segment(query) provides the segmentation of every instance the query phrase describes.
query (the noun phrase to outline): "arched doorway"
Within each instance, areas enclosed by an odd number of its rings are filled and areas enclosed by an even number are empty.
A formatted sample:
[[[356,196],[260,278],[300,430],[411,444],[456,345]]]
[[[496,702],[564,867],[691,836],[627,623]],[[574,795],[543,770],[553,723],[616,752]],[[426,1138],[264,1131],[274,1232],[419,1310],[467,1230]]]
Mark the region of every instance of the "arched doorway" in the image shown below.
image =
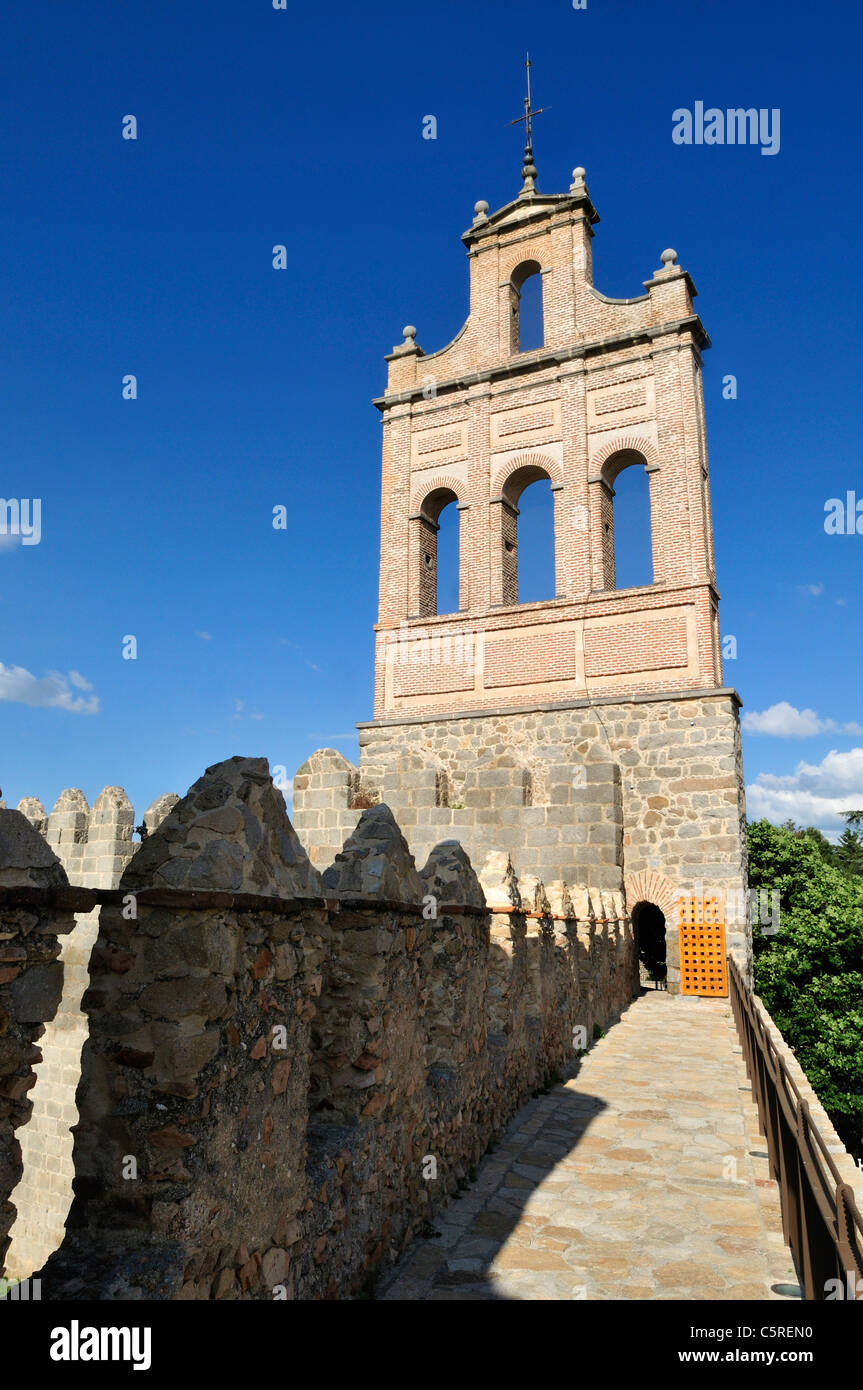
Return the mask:
[[[639,971],[639,982],[643,988],[667,989],[667,950],[666,919],[660,908],[648,900],[637,903],[632,912],[632,920],[635,938]]]

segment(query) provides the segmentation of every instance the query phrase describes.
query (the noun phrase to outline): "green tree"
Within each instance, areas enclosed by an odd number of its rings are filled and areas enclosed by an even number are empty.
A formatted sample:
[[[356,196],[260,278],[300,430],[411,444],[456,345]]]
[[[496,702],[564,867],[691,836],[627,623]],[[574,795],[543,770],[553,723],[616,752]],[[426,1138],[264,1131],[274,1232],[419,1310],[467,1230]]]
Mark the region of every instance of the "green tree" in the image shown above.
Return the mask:
[[[758,923],[753,924],[756,990],[794,1052],[850,1152],[863,1157],[863,879],[848,869],[840,869],[824,858],[818,837],[763,820],[748,825],[750,885],[780,891],[780,923],[778,935],[765,938]]]
[[[836,848],[818,828],[810,826],[795,833],[808,838],[815,843],[823,860],[829,864],[836,864]]]
[[[846,827],[839,840],[835,853],[836,863],[846,874],[863,875],[863,840],[858,832]]]

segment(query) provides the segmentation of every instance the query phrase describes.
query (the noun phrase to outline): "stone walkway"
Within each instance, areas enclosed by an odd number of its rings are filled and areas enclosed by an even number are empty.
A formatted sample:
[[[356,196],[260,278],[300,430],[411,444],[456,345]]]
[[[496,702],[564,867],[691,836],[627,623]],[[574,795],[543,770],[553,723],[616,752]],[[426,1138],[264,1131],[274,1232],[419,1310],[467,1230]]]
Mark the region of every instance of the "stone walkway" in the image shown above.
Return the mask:
[[[376,1297],[383,1300],[649,1300],[780,1299],[770,1285],[798,1283],[781,1231],[778,1188],[769,1177],[766,1155],[728,1001],[678,997],[652,991],[641,996],[584,1058],[576,1078],[530,1101],[513,1119],[498,1146],[482,1160],[476,1180],[439,1215],[434,1237],[417,1243],[379,1287]]]

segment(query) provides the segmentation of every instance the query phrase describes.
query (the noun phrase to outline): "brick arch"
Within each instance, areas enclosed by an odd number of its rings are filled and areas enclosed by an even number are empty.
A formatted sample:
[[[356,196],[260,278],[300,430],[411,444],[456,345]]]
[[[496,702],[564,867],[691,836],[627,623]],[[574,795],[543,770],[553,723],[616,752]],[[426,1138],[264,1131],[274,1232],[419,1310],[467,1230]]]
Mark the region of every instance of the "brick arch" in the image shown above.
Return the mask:
[[[650,902],[660,909],[665,916],[667,929],[671,930],[676,926],[675,907],[678,891],[673,883],[663,874],[656,870],[640,870],[625,878],[624,888],[627,912],[631,916],[634,907],[640,902]]]
[[[535,261],[543,272],[551,269],[551,237],[546,233],[528,240],[501,254],[499,262],[500,279],[508,281],[517,267],[529,261]]]
[[[655,510],[657,503],[657,478],[659,467],[656,449],[652,441],[643,435],[632,433],[601,445],[590,459],[589,480],[591,484],[590,525],[594,541],[592,564],[595,587],[606,589],[617,589],[614,540],[614,486],[619,475],[638,462],[646,469],[649,490],[648,512],[645,518],[650,532],[653,570],[649,583],[656,583],[662,574],[664,557],[661,551],[655,529]]]
[[[525,489],[534,482],[546,478],[551,480],[553,508],[553,534],[556,595],[563,592],[563,572],[560,551],[560,522],[558,494],[561,468],[551,456],[541,452],[523,452],[515,455],[497,469],[490,501],[491,520],[497,536],[492,548],[492,592],[495,602],[518,604],[518,502]]]
[[[590,459],[590,464],[592,471],[600,471],[612,457],[618,453],[635,452],[643,456],[647,465],[654,467],[658,466],[657,452],[654,444],[646,436],[628,435],[602,445]]]
[[[413,616],[429,617],[437,614],[438,574],[437,570],[439,518],[445,508],[451,506],[453,501],[461,508],[467,484],[452,473],[434,471],[430,476],[415,481],[412,493],[413,500],[408,521],[409,573],[409,613]],[[468,585],[469,568],[467,560],[465,513],[458,509],[458,555],[459,609],[467,608],[469,602]]]
[[[453,491],[459,504],[464,504],[465,481],[451,474],[432,472],[414,483],[410,508],[411,513],[415,514],[420,512],[425,501],[431,493],[445,489]]]
[[[561,465],[549,455],[541,452],[529,452],[519,454],[500,466],[492,480],[491,497],[501,496],[506,483],[513,474],[526,467],[540,468],[547,474],[553,484],[562,485]]]
[[[526,350],[533,350],[544,345],[549,322],[545,294],[544,278],[549,266],[550,246],[534,246],[532,242],[521,244],[499,262],[499,286],[498,291],[501,316],[502,350],[512,356]],[[542,330],[540,341],[532,344],[531,348],[525,349],[522,341],[521,320],[521,307],[522,293],[526,284],[538,281],[542,310]]]

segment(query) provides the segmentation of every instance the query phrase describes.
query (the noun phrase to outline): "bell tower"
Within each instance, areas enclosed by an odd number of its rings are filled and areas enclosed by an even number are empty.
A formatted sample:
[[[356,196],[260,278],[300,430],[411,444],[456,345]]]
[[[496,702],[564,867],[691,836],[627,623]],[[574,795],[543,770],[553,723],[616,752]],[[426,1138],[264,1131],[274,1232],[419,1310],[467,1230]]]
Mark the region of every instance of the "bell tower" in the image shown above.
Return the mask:
[[[449,345],[427,355],[410,325],[388,358],[387,392],[375,403],[383,415],[382,529],[375,718],[520,706],[538,701],[713,689],[722,684],[700,356],[710,342],[692,304],[697,290],[670,249],[637,297],[612,300],[593,287],[591,244],[599,218],[579,167],[566,194],[544,195],[535,187],[536,169],[527,151],[519,196],[491,214],[481,201],[464,235],[470,269],[470,314]],[[617,588],[614,555],[614,482],[626,468],[645,469],[649,486],[653,583],[637,588]],[[554,598],[541,603],[519,604],[518,502],[526,485],[547,477],[554,496]],[[440,513],[452,503],[459,513],[459,610],[439,613],[436,602],[437,534]],[[523,286],[535,276],[541,283],[543,346],[521,351],[519,319]]]
[[[492,213],[482,200],[462,238],[468,257],[470,296],[468,319],[448,346],[426,353],[412,325],[389,355],[386,391],[376,402],[383,423],[380,594],[376,639],[374,718],[359,727],[360,759],[356,769],[332,749],[314,754],[295,782],[295,823],[315,862],[328,863],[365,806],[382,799],[392,808],[419,863],[441,839],[458,838],[475,864],[505,851],[518,869],[550,885],[587,884],[620,896],[634,922],[665,923],[669,988],[686,987],[685,961],[677,956],[682,897],[691,904],[720,897],[726,904],[727,943],[745,969],[751,956],[745,908],[745,820],[738,695],[723,685],[701,368],[708,337],[694,308],[695,286],[671,249],[632,298],[610,298],[594,286],[592,244],[599,219],[580,166],[565,193],[539,191],[526,103],[528,138],[518,195]],[[553,595],[541,602],[523,601],[519,570],[520,499],[537,480],[546,480],[553,496]],[[650,504],[644,539],[653,570],[638,587],[620,587],[615,564],[615,493],[626,469],[640,470]],[[458,596],[452,612],[439,610],[437,575],[439,518],[451,506],[458,516]],[[541,291],[541,340],[523,333],[522,315],[529,289]]]

